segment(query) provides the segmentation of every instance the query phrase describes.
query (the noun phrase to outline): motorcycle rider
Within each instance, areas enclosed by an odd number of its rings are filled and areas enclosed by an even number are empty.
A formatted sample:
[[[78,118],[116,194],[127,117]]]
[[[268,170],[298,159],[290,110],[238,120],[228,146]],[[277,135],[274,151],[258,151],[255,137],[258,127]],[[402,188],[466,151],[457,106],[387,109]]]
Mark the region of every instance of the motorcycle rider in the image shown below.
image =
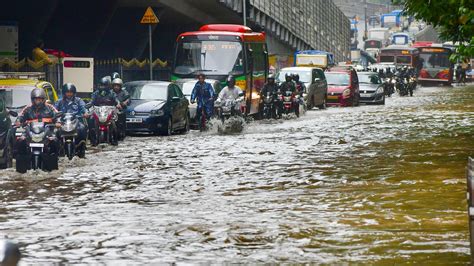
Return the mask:
[[[227,100],[236,100],[241,96],[243,95],[243,91],[237,86],[235,85],[236,81],[234,76],[230,75],[227,79],[226,84],[228,85],[222,89],[219,94],[217,102],[223,103]]]
[[[278,109],[278,117],[281,117],[282,111],[282,103],[277,96],[278,95],[280,91],[280,87],[276,84],[275,80],[275,76],[274,74],[270,74],[267,79],[267,82],[262,89],[260,93],[262,99],[268,92],[270,92],[273,98],[274,102],[274,106],[277,111]],[[261,104],[260,109],[260,114],[262,111],[263,107]]]
[[[123,87],[123,83],[122,79],[118,78],[115,78],[112,82],[112,86],[113,90],[116,95],[119,102],[120,102],[121,108],[122,110],[126,110],[126,109],[130,102],[130,96],[128,92],[121,87]],[[126,133],[126,115],[124,111],[118,113],[118,121],[117,125],[119,132],[120,140],[124,140]]]
[[[280,91],[283,93],[287,92],[285,91],[290,91],[294,94],[298,93],[297,92],[295,84],[293,81],[292,74],[288,73],[286,73],[285,76],[285,80],[280,86]],[[295,113],[298,117],[299,115],[299,104],[297,100],[296,99],[294,103],[295,107]]]
[[[27,123],[36,121],[40,121],[46,124],[55,124],[56,129],[62,126],[57,121],[57,114],[58,112],[54,106],[46,102],[46,95],[44,90],[39,88],[34,88],[30,94],[31,104],[24,108],[19,114],[14,125],[17,127],[26,126]],[[58,169],[57,161],[51,157],[57,157],[59,150],[59,144],[55,136],[53,131],[48,128],[46,130],[46,134],[50,139],[49,147],[45,154],[44,160],[50,162],[48,170]],[[26,152],[26,141],[21,141],[17,143],[17,150],[24,155]],[[21,160],[28,160],[28,158],[24,158]],[[18,164],[18,157],[17,162]]]
[[[191,103],[195,103],[197,99],[197,117],[200,122],[202,113],[204,110],[206,117],[206,122],[213,116],[214,106],[214,102],[215,92],[211,84],[205,81],[206,77],[205,74],[198,74],[198,81],[195,85],[192,91],[191,96]]]
[[[55,108],[59,111],[63,113],[70,113],[75,114],[78,119],[78,123],[77,130],[78,136],[76,140],[76,146],[78,146],[82,143],[81,149],[84,149],[79,152],[79,157],[84,157],[85,153],[85,143],[87,136],[87,131],[84,119],[87,119],[89,116],[85,107],[85,102],[80,98],[76,96],[77,90],[74,84],[70,83],[65,83],[62,88],[62,99],[55,103]]]
[[[105,76],[107,77],[103,77],[99,83],[97,90],[92,94],[91,101],[92,105],[97,106],[114,106],[118,109],[121,109],[122,107],[118,99],[116,94],[111,90],[111,85],[110,76]],[[93,143],[96,141],[96,134],[95,130],[97,130],[97,125],[95,125],[95,120],[89,118],[89,134],[90,138]],[[112,142],[113,146],[118,144],[118,140],[114,138]]]
[[[307,88],[306,87],[304,83],[300,81],[300,77],[299,74],[295,73],[293,75],[293,79],[295,83],[297,94],[298,92],[299,98],[299,100],[298,104],[303,106],[304,102],[303,94],[306,93]]]

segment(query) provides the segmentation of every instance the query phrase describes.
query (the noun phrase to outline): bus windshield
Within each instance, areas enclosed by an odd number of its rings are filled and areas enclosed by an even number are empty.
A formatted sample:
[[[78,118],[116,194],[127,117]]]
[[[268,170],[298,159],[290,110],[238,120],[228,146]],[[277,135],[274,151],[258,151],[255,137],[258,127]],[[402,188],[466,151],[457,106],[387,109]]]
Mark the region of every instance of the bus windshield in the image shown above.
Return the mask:
[[[451,65],[448,53],[422,53],[421,52],[420,57],[421,62],[422,60],[423,68],[428,69],[432,69],[443,68],[441,69],[449,68]]]
[[[203,73],[214,75],[227,75],[231,72],[237,74],[244,72],[243,51],[241,43],[233,41],[183,41],[178,43],[177,54],[174,71],[174,73],[184,75]]]

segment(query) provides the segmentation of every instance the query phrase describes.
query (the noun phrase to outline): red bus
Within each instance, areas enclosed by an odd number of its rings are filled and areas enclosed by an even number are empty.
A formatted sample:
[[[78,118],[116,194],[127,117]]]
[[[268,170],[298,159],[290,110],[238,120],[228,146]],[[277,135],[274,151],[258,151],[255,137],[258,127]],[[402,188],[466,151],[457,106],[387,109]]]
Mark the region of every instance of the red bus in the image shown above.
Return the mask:
[[[391,63],[396,65],[409,66],[417,68],[419,63],[419,51],[418,49],[405,46],[401,45],[391,45],[383,49],[382,48],[378,58],[378,63]]]
[[[427,81],[441,82],[450,85],[453,79],[453,65],[449,58],[452,52],[451,48],[444,47],[440,47],[427,46],[423,47],[417,47],[420,52],[420,64],[421,68],[419,71],[419,75],[418,79],[420,82]]]
[[[269,67],[268,56],[265,34],[260,32],[254,32],[248,27],[240,25],[226,24],[211,24],[202,26],[198,31],[182,33],[178,36],[176,45],[174,61],[172,69],[172,81],[187,78],[196,78],[197,74],[204,73],[210,79],[215,79],[224,83],[229,74],[235,76],[237,85],[244,91],[247,104],[246,114],[257,114],[260,98],[259,93],[266,81]]]

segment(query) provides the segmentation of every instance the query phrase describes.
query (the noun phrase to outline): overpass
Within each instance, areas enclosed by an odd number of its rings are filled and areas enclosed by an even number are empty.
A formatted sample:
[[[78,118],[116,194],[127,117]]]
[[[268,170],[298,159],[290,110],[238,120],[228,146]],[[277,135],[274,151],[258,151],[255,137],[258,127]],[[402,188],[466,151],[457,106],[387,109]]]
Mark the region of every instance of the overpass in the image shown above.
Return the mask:
[[[91,56],[99,59],[118,58],[145,58],[148,47],[148,27],[138,24],[147,6],[151,6],[159,18],[161,23],[153,27],[153,45],[154,55],[165,60],[173,59],[173,49],[176,36],[181,32],[196,30],[203,24],[214,23],[243,23],[243,0],[100,0],[65,1],[57,0],[23,0],[4,3],[0,12],[0,21],[17,21],[19,26],[20,58],[29,57],[36,40],[43,39],[47,48],[62,50],[76,56]],[[248,25],[253,28],[263,30],[267,33],[270,53],[291,55],[297,49],[315,49],[333,52],[338,60],[344,60],[349,57],[350,25],[348,20],[332,1],[322,0],[245,0]]]

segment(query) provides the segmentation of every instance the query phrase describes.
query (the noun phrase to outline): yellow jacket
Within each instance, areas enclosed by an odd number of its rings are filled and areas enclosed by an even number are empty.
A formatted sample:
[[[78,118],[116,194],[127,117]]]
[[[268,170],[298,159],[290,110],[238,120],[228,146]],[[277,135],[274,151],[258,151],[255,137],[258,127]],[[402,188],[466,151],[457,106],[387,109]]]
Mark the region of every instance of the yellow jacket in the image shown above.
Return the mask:
[[[33,49],[32,53],[33,61],[37,62],[42,61],[47,64],[51,64],[53,63],[51,59],[48,56],[41,48],[37,47]]]

